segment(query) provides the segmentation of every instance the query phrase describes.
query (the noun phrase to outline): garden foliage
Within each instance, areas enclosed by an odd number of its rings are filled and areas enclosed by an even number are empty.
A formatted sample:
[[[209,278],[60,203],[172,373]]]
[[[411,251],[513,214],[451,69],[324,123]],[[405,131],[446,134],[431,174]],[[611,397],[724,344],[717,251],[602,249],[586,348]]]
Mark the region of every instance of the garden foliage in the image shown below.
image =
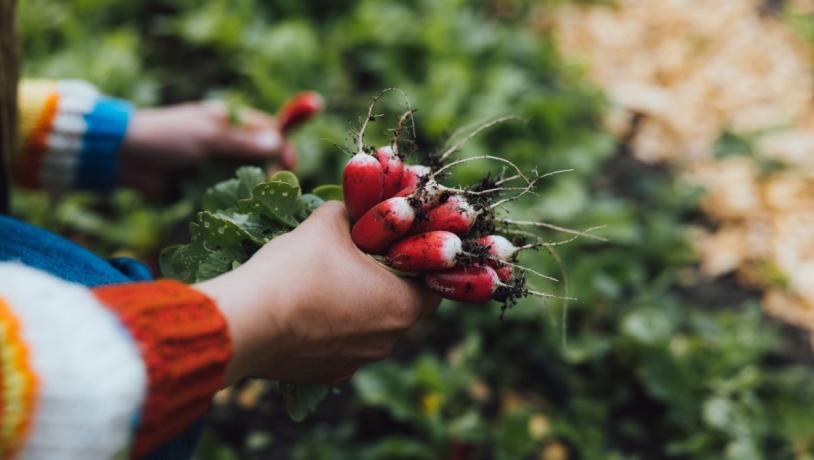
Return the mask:
[[[543,181],[538,195],[513,206],[511,214],[578,228],[604,224],[609,244],[581,239],[557,249],[566,273],[547,253],[525,254],[522,262],[568,280],[568,293],[581,300],[571,305],[564,342],[561,304],[529,298],[498,319],[498,305],[477,306],[448,303],[401,342],[392,360],[362,368],[351,382],[330,395],[321,409],[301,423],[290,422],[277,394],[250,382],[218,397],[212,416],[213,428],[199,458],[390,459],[730,459],[812,459],[814,380],[808,343],[796,330],[781,327],[762,313],[755,293],[743,291],[729,280],[704,281],[684,229],[698,222],[698,191],[681,184],[667,169],[644,165],[629,155],[624,141],[604,132],[600,121],[606,106],[601,93],[585,82],[579,68],[559,57],[555,40],[546,27],[554,2],[498,0],[345,1],[177,0],[122,1],[118,0],[24,0],[19,11],[27,75],[87,78],[107,91],[143,104],[162,104],[213,96],[273,111],[293,92],[313,88],[326,96],[327,113],[294,136],[302,158],[298,174],[306,191],[321,183],[336,183],[348,155],[342,149],[371,97],[386,86],[404,89],[417,111],[417,155],[439,150],[456,129],[497,115],[516,114],[526,122],[501,125],[469,143],[462,154],[495,153],[542,172],[571,167],[576,171]],[[94,234],[99,252],[128,249],[134,241],[150,241],[141,251],[149,253],[160,245],[150,239],[121,239],[120,226],[99,219],[81,226],[73,213],[55,225],[76,235]],[[210,218],[231,229],[230,218],[207,209],[223,195],[255,200],[237,186],[220,194],[191,193],[186,204],[203,209],[192,229],[192,242]],[[42,224],[54,223],[42,215],[77,198],[52,201],[29,195],[18,199],[18,212]],[[404,101],[389,96],[382,107],[387,123],[372,123],[370,143],[383,143]],[[456,172],[463,184],[480,178],[489,165],[472,161]],[[198,258],[180,268],[189,282],[206,275],[210,262]],[[239,236],[258,246],[270,235],[253,233],[245,221]],[[262,216],[287,229],[297,223],[268,212]],[[21,209],[26,200],[39,200],[41,207]],[[233,166],[214,175],[221,179],[233,176]],[[545,232],[552,242],[567,237]]]

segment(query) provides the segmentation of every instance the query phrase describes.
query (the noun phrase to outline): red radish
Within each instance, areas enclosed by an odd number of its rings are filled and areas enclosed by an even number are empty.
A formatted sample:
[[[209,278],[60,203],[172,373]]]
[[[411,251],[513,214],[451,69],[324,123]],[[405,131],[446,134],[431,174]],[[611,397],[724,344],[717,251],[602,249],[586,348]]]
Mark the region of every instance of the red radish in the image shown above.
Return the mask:
[[[387,262],[393,267],[400,270],[412,272],[441,270],[454,267],[458,258],[463,252],[461,239],[453,233],[444,231],[433,231],[407,237],[395,243],[387,253]]]
[[[312,91],[302,92],[297,94],[285,104],[279,112],[278,121],[281,131],[285,134],[294,127],[311,118],[321,111],[324,106],[324,100],[320,94]]]
[[[484,303],[489,301],[501,285],[500,279],[494,269],[488,266],[475,265],[467,267],[460,267],[439,272],[426,274],[424,280],[426,285],[441,296],[448,299],[465,302],[476,303]]]
[[[447,192],[446,188],[434,180],[430,180],[416,191],[413,196],[420,204],[421,209],[428,210],[437,206],[440,202],[443,195]]]
[[[409,190],[403,196],[409,195],[414,192],[422,177],[427,176],[431,173],[431,168],[423,165],[404,165],[401,186],[402,191]]]
[[[352,240],[362,251],[372,254],[382,254],[387,250],[391,243],[406,233],[411,227],[415,218],[415,213],[408,200],[402,197],[394,197],[381,202],[366,212],[354,225],[351,232]]]
[[[402,178],[404,174],[404,165],[401,159],[398,155],[393,147],[389,146],[379,148],[376,152],[376,156],[381,164],[383,169],[384,178],[383,183],[383,198],[386,199],[395,195],[401,188]]]
[[[511,266],[506,265],[502,265],[494,269],[497,274],[500,281],[506,283],[513,279],[513,271]]]
[[[459,195],[451,195],[447,201],[433,208],[427,212],[426,218],[416,222],[414,229],[417,233],[423,232],[440,230],[449,231],[460,236],[468,234],[479,214],[479,212],[463,197]]]
[[[474,242],[478,245],[487,247],[486,252],[488,256],[486,264],[497,270],[505,268],[515,269],[556,282],[559,281],[557,279],[534,270],[511,262],[514,255],[523,250],[536,248],[541,246],[541,243],[533,243],[517,247],[504,237],[499,235],[489,235],[476,239]],[[508,276],[511,280],[511,270],[505,275],[501,273],[501,280],[505,281],[504,276]]]
[[[430,180],[420,187],[415,186],[403,188],[395,195],[399,197],[405,197],[414,199],[418,208],[427,211],[439,204],[443,195],[449,190],[434,180]]]
[[[352,221],[355,221],[371,208],[382,200],[383,190],[383,181],[384,177],[382,167],[378,160],[371,155],[361,152],[353,156],[345,167],[343,174],[343,193],[345,203]]]
[[[445,189],[435,181],[429,180],[419,190],[419,185],[423,177],[428,176],[432,170],[428,167],[423,165],[405,165],[401,185],[402,189],[397,192],[395,196],[402,197],[414,197],[421,203],[420,207],[425,210],[436,205]]]
[[[509,261],[511,258],[519,249],[503,236],[497,235],[487,235],[474,241],[478,244],[487,247],[487,254],[495,258],[486,262],[493,267],[498,267],[498,260],[503,261]]]

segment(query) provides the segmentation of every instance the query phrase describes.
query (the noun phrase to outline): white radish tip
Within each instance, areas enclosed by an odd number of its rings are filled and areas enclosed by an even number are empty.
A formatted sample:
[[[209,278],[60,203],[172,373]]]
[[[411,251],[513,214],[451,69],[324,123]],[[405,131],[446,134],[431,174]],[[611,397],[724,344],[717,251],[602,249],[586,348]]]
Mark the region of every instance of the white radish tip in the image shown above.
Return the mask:
[[[500,260],[507,260],[513,256],[516,251],[516,247],[506,238],[500,235],[490,235],[484,238],[485,243],[490,246],[489,252]]]
[[[325,106],[325,98],[319,93],[314,91],[310,91],[306,93],[311,99],[317,111],[322,111]]]
[[[348,163],[349,164],[354,163],[352,164],[357,164],[368,163],[372,164],[374,163],[379,164],[378,160],[372,156],[368,154],[363,152],[359,152],[352,157],[351,158]]]
[[[458,257],[463,251],[463,247],[461,239],[456,235],[450,232],[443,232],[448,234],[448,236],[442,244],[440,249],[442,260],[449,261],[456,261]]]
[[[491,280],[492,292],[496,291],[499,287],[503,285],[501,281],[499,276],[495,270],[487,265],[484,266],[484,267],[489,275]]]
[[[468,200],[460,196],[456,196],[450,197],[450,201],[459,208],[459,213],[465,216],[470,217],[473,219],[477,216],[478,213],[474,206],[471,205]]]
[[[442,186],[437,182],[433,180],[428,180],[423,188],[429,196],[433,196],[438,195],[444,191]]]
[[[423,177],[429,175],[431,172],[431,168],[425,165],[408,165],[404,168],[409,171],[413,174],[418,177]]]
[[[387,200],[389,204],[390,211],[400,220],[411,220],[415,217],[415,212],[413,208],[410,204],[408,199],[404,197],[394,197]]]

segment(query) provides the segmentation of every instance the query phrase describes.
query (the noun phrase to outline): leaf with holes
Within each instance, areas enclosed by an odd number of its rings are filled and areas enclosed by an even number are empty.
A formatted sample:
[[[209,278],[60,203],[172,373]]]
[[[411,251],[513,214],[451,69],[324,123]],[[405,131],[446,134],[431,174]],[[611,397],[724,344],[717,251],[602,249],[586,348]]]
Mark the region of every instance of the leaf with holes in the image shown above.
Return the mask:
[[[252,197],[252,193],[255,187],[265,182],[265,176],[262,170],[256,167],[241,167],[236,172],[236,178],[230,179],[219,183],[208,189],[204,194],[202,201],[202,206],[204,210],[211,211],[224,211],[236,209],[238,205],[238,201],[242,199],[248,199]]]
[[[239,200],[239,210],[244,213],[251,214],[256,214],[285,225],[292,229],[296,227],[299,223],[297,216],[301,215],[304,205],[301,200],[300,188],[287,182],[275,181],[259,185],[254,189],[252,199]]]

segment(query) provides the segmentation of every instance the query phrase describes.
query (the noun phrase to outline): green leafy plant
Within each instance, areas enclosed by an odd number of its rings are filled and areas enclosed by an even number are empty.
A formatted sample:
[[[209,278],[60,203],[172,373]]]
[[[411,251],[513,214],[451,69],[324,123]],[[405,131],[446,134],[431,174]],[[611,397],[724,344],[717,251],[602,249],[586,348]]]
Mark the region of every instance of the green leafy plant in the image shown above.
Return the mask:
[[[335,187],[322,186],[312,194],[302,194],[299,182],[295,175],[286,171],[277,172],[268,179],[259,167],[242,167],[236,171],[236,177],[216,184],[205,192],[202,203],[203,209],[189,226],[190,240],[188,244],[170,246],[161,252],[160,260],[162,275],[189,283],[201,282],[235,269],[250,258],[257,250],[270,240],[293,229],[324,201],[320,195],[328,199],[336,198]],[[303,385],[280,383],[280,390],[292,419],[303,420],[327,394],[328,388],[322,385]]]

